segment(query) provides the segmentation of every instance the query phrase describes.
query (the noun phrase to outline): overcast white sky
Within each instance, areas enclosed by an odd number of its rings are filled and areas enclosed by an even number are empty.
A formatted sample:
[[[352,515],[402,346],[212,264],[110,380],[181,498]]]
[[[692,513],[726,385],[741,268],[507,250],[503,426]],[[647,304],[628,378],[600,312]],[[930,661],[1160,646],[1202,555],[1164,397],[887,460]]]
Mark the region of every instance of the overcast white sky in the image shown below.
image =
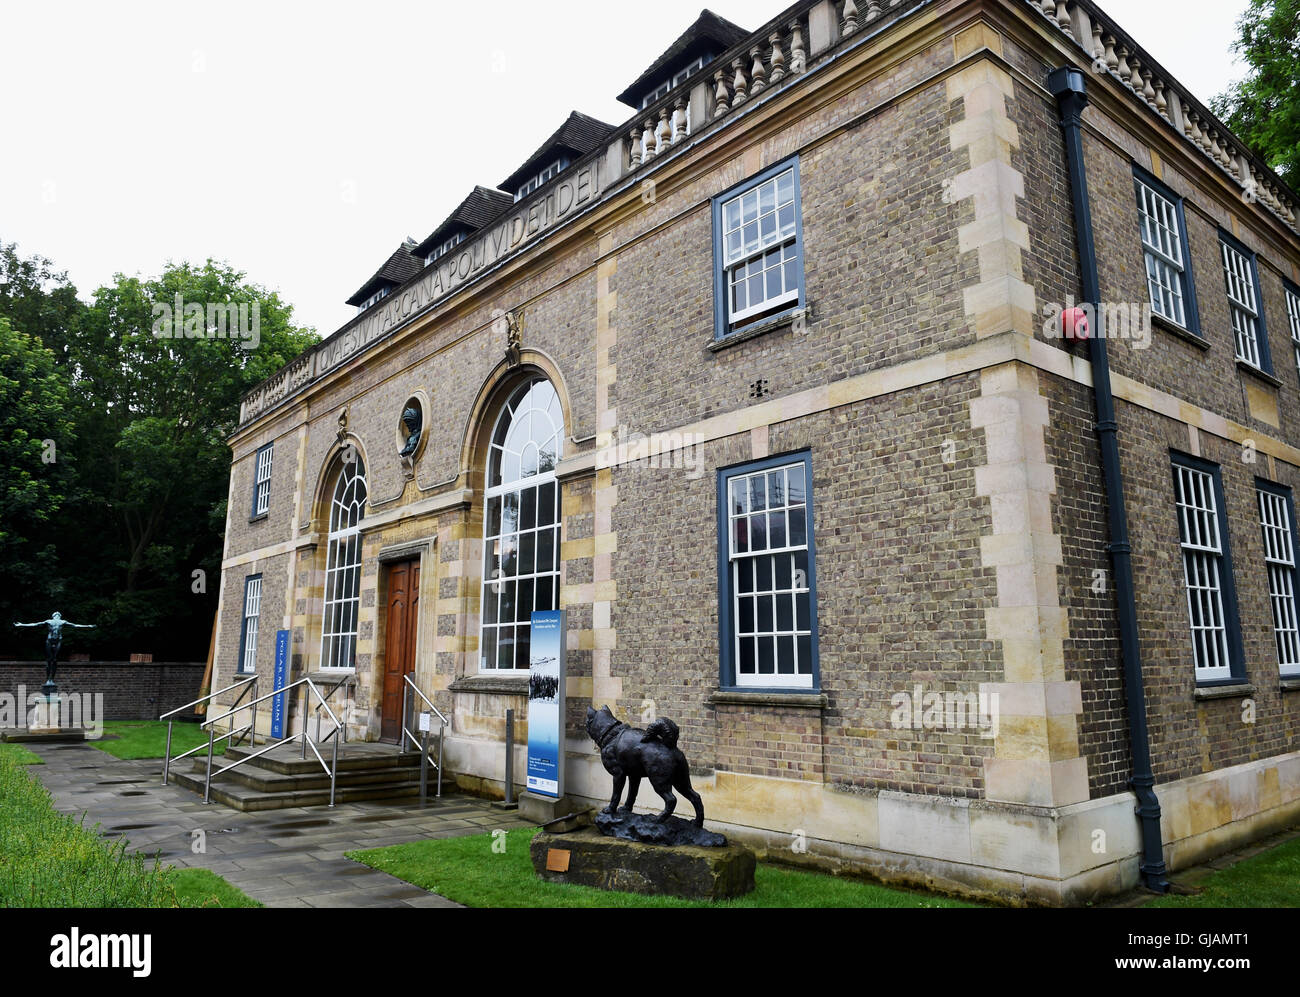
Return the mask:
[[[503,0],[460,2],[277,3],[273,2],[60,3],[0,1],[0,85],[5,96],[4,145],[0,153],[0,239],[67,269],[84,299],[116,272],[156,275],[168,261],[223,259],[295,304],[297,320],[327,335],[355,313],[344,302],[408,234],[422,240],[476,183],[496,187],[574,108],[616,124],[632,114],[614,99],[698,14],[705,0],[657,0],[652,4]],[[1145,0],[1102,5],[1173,74],[1205,101],[1242,73],[1227,50],[1246,0]],[[715,12],[749,29],[787,7],[789,0],[707,0]]]

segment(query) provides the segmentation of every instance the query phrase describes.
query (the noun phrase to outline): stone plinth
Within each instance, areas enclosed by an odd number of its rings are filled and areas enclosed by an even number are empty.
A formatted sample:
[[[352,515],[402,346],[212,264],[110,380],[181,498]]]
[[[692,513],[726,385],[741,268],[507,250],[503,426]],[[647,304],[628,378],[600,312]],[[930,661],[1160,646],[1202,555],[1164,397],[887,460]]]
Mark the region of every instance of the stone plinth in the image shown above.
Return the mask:
[[[539,877],[550,882],[571,883],[605,889],[656,895],[663,894],[689,898],[720,899],[744,895],[754,889],[755,855],[746,847],[734,844],[723,847],[663,846],[605,836],[592,827],[565,834],[537,833],[530,846],[532,862]]]

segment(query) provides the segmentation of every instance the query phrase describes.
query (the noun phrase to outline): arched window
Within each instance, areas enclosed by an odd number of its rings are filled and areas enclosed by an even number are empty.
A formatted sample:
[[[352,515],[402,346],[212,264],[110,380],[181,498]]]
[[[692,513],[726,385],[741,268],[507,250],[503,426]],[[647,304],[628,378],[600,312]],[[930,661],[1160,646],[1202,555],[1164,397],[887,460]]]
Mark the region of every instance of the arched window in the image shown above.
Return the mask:
[[[528,669],[531,612],[556,610],[559,596],[559,493],[554,471],[563,454],[564,425],[560,399],[548,379],[538,377],[518,387],[507,400],[493,432],[487,465],[484,528],[484,574],[481,608],[480,670]]]
[[[360,550],[360,525],[367,496],[364,462],[354,448],[349,448],[341,464],[331,500],[326,571],[321,667],[325,669],[350,669],[355,668],[361,563]]]

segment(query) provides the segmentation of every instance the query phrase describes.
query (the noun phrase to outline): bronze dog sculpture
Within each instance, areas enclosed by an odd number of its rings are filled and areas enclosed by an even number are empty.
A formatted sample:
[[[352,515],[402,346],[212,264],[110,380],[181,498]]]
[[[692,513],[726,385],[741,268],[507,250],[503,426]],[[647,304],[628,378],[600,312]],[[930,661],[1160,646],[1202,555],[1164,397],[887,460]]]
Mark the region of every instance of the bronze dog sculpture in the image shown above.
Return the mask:
[[[603,765],[613,778],[613,796],[604,813],[613,814],[618,810],[625,782],[629,784],[627,800],[622,810],[632,812],[641,780],[647,778],[657,794],[663,798],[665,806],[656,819],[665,823],[673,813],[677,803],[673,788],[690,800],[695,810],[694,827],[703,828],[704,814],[702,800],[691,786],[687,759],[677,747],[678,727],[671,719],[657,718],[644,731],[619,721],[605,705],[598,711],[588,706],[586,716],[586,730],[599,748]]]

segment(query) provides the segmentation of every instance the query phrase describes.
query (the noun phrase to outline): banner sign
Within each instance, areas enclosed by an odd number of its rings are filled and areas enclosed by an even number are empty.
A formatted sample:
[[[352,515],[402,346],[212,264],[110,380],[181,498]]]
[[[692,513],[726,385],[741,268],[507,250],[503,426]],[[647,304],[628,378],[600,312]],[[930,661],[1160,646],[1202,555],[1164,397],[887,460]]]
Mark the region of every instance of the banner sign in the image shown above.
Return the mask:
[[[287,682],[290,630],[276,630],[276,636],[273,690],[278,692],[272,699],[271,720],[271,738],[280,739],[284,737],[284,718],[285,696],[282,691]]]
[[[540,795],[559,799],[564,794],[563,777],[565,701],[565,643],[566,637],[565,610],[531,613],[531,628],[528,713],[527,791]]]

